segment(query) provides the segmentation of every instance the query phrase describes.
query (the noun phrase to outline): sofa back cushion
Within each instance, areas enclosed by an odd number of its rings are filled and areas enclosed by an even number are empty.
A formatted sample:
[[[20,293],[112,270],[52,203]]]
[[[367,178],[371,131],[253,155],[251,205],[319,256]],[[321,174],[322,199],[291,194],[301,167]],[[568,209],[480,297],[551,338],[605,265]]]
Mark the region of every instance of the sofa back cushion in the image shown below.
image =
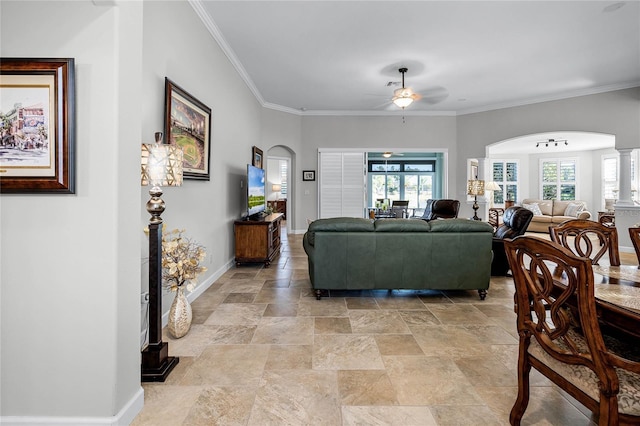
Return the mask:
[[[379,219],[374,222],[374,227],[376,232],[430,232],[431,228],[430,222],[424,220],[412,219]]]
[[[540,209],[542,214],[548,216],[567,216],[566,212],[567,208],[570,204],[581,204],[583,209],[579,209],[578,213],[578,217],[580,217],[580,213],[587,210],[586,204],[584,201],[576,200],[569,200],[567,201],[553,200],[526,199],[522,200],[522,205],[528,204],[532,204],[537,203]],[[585,218],[589,218],[588,214]],[[575,217],[577,215],[570,215]]]
[[[570,201],[554,201],[554,216],[568,216],[577,217],[577,213],[582,210],[586,210],[586,205],[583,201],[575,200]],[[574,212],[568,212],[574,214],[566,214],[568,207],[574,207],[571,205],[578,205],[582,208]]]
[[[537,215],[539,216],[543,215],[543,214],[538,203],[524,203],[523,202],[522,207],[530,211],[533,215]]]
[[[311,245],[315,245],[315,232],[319,231],[322,232],[374,232],[374,223],[371,219],[348,217],[336,217],[334,218],[318,219],[309,224],[307,235],[308,240]]]

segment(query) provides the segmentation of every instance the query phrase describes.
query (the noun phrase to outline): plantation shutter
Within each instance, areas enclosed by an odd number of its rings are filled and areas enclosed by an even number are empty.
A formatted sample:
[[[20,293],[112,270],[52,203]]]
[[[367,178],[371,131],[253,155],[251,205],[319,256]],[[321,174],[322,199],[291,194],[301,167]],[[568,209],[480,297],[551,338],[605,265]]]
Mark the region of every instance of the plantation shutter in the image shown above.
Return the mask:
[[[319,156],[319,218],[340,217],[364,217],[365,199],[365,152],[326,152],[320,151]]]

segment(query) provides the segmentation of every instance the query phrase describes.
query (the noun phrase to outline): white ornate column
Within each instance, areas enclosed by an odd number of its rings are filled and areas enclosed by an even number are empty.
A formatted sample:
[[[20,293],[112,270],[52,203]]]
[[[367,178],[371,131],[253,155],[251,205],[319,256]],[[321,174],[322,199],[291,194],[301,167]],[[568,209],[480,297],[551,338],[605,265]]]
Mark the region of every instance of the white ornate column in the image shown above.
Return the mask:
[[[485,188],[487,183],[491,180],[490,171],[488,167],[488,158],[478,158],[478,179],[485,180]],[[478,203],[480,204],[481,208],[484,213],[484,218],[488,218],[488,206],[489,206],[487,193],[486,190],[484,195],[478,198]]]
[[[615,205],[615,221],[619,239],[619,248],[621,252],[635,253],[628,232],[628,228],[640,223],[640,206],[634,204],[631,197],[631,148],[616,148],[619,153],[620,165],[619,188],[619,198]]]
[[[630,206],[634,204],[631,197],[631,156],[632,148],[616,148],[619,153],[620,174],[619,179],[619,190],[618,199],[615,206]]]

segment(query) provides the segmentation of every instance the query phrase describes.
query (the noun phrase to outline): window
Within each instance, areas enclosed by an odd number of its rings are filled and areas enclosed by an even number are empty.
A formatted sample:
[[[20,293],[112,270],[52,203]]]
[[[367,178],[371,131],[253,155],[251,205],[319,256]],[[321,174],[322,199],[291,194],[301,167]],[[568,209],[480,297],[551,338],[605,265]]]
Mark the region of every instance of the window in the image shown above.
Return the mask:
[[[368,160],[369,192],[369,205],[374,206],[377,199],[408,200],[410,208],[425,208],[427,199],[439,197],[441,193],[440,186],[440,179],[437,174],[438,159],[382,160]]]
[[[494,204],[504,204],[505,200],[516,201],[519,199],[519,185],[518,160],[493,160],[491,163],[492,180],[500,186],[501,190],[493,191]]]
[[[619,185],[618,181],[619,177],[618,168],[618,155],[609,155],[603,156],[602,163],[602,177],[603,181],[602,185],[603,199],[618,199],[618,189]]]
[[[279,163],[280,172],[281,184],[281,188],[280,193],[282,198],[287,198],[287,191],[288,183],[287,185],[288,173],[287,166],[288,162],[285,160],[280,160]]]
[[[557,199],[562,200],[575,200],[577,191],[577,159],[545,159],[541,161],[540,174],[541,186],[541,198],[545,200]]]

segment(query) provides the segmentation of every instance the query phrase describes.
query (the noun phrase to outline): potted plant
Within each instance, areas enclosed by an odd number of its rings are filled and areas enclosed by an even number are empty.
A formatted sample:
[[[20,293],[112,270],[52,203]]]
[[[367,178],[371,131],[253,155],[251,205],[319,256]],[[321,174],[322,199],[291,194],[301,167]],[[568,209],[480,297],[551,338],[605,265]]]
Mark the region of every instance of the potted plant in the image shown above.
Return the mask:
[[[185,290],[192,291],[196,284],[196,277],[208,269],[200,264],[206,259],[206,252],[203,246],[191,239],[183,235],[185,230],[175,229],[163,235],[162,240],[162,274],[163,284],[168,290],[177,292],[169,312],[168,330],[173,337],[180,338],[187,334],[190,328],[192,319],[192,312],[191,307],[185,295]]]

